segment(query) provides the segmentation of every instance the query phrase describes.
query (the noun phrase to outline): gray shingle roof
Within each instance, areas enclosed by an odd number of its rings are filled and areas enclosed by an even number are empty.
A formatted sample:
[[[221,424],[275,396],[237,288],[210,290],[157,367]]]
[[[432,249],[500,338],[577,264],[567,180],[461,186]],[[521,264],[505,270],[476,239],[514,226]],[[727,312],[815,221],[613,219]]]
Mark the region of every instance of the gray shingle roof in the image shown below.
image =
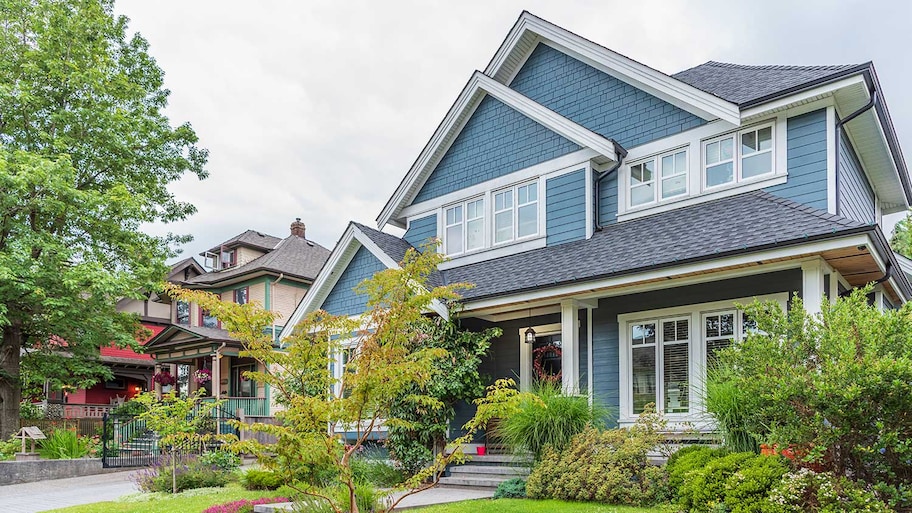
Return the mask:
[[[472,300],[582,281],[593,280],[708,259],[872,229],[872,227],[762,192],[757,191],[679,209],[635,220],[609,225],[589,239],[534,250],[442,271],[446,282],[470,282],[477,286],[463,293],[464,299]]]
[[[699,89],[741,106],[761,101],[765,99],[802,88],[866,68],[869,64],[855,65],[799,66],[780,66],[776,65],[756,66],[733,64],[710,61],[693,68],[676,73],[673,77]]]
[[[269,271],[275,273],[283,273],[287,276],[310,280],[314,280],[329,256],[330,251],[315,242],[292,235],[276,243],[271,251],[245,264],[222,271],[206,273],[188,280],[187,284],[212,284],[259,271]]]
[[[397,263],[403,260],[408,249],[414,248],[411,244],[400,238],[390,234],[385,233],[358,223],[354,222],[352,224],[358,228],[367,236],[385,253]],[[443,277],[439,271],[431,274],[428,278],[429,284],[434,287],[439,286],[443,283]]]
[[[222,246],[228,247],[242,245],[264,250],[272,250],[282,239],[277,237],[252,230],[248,230],[226,241],[217,246],[210,248],[209,252],[219,252]]]

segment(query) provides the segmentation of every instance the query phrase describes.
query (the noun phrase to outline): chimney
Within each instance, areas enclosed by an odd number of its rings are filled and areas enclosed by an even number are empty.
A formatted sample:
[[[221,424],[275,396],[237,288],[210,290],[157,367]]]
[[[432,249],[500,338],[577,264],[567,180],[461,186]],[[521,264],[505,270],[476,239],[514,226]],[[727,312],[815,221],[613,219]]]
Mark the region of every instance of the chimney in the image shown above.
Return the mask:
[[[296,218],[296,220],[290,224],[290,229],[291,235],[293,235],[301,238],[305,238],[305,230],[306,226],[301,220],[300,218]]]

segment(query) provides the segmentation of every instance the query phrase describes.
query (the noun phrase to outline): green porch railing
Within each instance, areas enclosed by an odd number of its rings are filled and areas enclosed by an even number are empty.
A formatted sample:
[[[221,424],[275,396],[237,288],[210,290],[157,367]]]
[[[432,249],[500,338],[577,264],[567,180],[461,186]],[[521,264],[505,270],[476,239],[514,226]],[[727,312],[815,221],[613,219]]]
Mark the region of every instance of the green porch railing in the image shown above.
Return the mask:
[[[269,406],[266,398],[232,397],[223,397],[219,399],[222,401],[220,409],[231,414],[235,414],[239,408],[243,409],[245,415],[256,416],[269,416]],[[210,402],[214,401],[213,397],[204,400]]]

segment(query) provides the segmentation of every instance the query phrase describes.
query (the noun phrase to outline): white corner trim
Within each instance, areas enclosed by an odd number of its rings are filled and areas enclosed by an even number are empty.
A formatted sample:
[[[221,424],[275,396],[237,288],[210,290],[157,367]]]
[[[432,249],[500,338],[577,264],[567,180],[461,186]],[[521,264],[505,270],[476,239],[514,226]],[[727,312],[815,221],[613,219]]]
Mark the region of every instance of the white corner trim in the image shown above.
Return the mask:
[[[523,12],[486,69],[484,74],[506,81],[500,70],[513,61],[521,61],[527,56],[516,56],[517,46],[527,32],[538,36],[543,42],[635,87],[642,89],[680,108],[708,120],[720,118],[737,126],[740,120],[740,111],[736,105],[705,92],[597,44],[527,12]],[[531,52],[535,47],[531,46],[523,51]],[[516,74],[514,69],[509,78]]]
[[[834,106],[828,106],[826,109],[826,133],[827,155],[827,209],[830,214],[837,214],[837,174],[838,156],[837,152],[838,142],[836,138],[836,115]]]

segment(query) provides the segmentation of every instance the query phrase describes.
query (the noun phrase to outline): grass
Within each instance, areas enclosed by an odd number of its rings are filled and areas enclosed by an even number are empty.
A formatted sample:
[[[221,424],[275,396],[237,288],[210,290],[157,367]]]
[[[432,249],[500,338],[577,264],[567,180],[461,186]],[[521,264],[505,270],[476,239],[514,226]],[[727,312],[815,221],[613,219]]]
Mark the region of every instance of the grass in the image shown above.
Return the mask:
[[[186,491],[175,495],[159,493],[141,493],[131,494],[114,501],[102,502],[53,510],[52,513],[198,513],[210,506],[242,499],[254,499],[264,497],[274,497],[281,494],[276,491],[247,491],[237,484],[230,484],[223,488],[206,488]]]
[[[409,510],[410,513],[552,513],[672,513],[678,510],[672,506],[662,506],[650,508],[643,508],[623,506],[616,506],[592,503],[582,503],[553,500],[504,499],[496,500],[473,500]]]

